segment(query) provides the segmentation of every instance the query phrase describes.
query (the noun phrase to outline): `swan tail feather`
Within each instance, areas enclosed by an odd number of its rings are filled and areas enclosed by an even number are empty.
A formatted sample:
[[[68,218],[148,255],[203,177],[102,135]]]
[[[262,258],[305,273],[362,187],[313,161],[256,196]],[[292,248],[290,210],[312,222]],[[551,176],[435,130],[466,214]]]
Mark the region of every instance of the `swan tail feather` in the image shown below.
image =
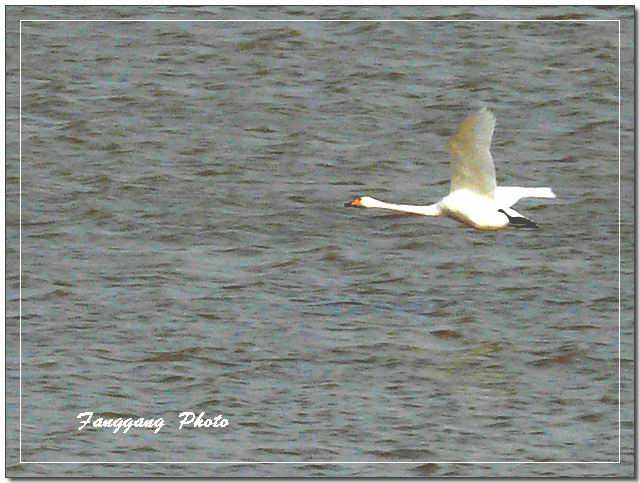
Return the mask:
[[[503,206],[508,207],[512,206],[518,202],[521,198],[546,198],[551,199],[556,198],[556,196],[552,189],[548,187],[537,187],[533,188],[521,187],[496,187],[494,194],[494,199]]]
[[[552,189],[548,187],[539,187],[537,188],[531,188],[527,189],[528,194],[523,197],[546,198],[556,198],[556,196]]]

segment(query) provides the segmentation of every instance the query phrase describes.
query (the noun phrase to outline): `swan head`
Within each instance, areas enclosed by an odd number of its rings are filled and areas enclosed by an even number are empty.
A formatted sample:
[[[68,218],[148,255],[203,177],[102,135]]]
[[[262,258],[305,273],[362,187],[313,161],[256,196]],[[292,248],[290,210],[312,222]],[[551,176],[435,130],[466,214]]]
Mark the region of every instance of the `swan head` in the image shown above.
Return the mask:
[[[362,197],[358,197],[349,202],[345,203],[344,206],[348,207],[369,208],[377,206],[376,199],[369,197],[366,196]]]

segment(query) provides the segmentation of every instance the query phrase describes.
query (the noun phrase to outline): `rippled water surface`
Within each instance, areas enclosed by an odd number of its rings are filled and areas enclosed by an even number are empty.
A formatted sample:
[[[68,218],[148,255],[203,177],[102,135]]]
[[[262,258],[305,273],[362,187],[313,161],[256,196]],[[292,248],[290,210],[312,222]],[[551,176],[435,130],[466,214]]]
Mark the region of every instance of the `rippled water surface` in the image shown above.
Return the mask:
[[[9,465],[12,475],[371,476],[566,476],[632,475],[633,205],[632,84],[623,84],[622,217],[622,464],[492,465],[485,462],[618,461],[618,401],[618,23],[532,22],[235,22],[182,22],[22,22],[22,461],[237,462],[213,465]],[[18,233],[18,19],[235,18],[625,19],[622,53],[631,58],[632,9],[561,8],[533,9],[384,9],[284,7],[280,9],[154,9],[16,9],[8,11],[8,98],[7,219],[9,377],[16,394],[8,403],[12,460],[18,460],[17,338],[19,320]],[[498,118],[493,147],[500,185],[553,186],[558,200],[523,200],[516,208],[542,225],[538,231],[476,232],[454,221],[344,208],[342,203],[364,193],[390,201],[425,204],[439,200],[449,190],[446,139],[466,113],[484,103]],[[135,429],[124,435],[96,429],[77,431],[77,413],[89,410],[104,416],[163,417],[168,424],[158,434]],[[231,422],[224,430],[177,430],[181,410],[222,414]],[[313,462],[317,465],[240,465],[244,462]],[[406,462],[392,465],[346,464],[337,462]],[[622,63],[623,79],[632,75],[632,63]]]

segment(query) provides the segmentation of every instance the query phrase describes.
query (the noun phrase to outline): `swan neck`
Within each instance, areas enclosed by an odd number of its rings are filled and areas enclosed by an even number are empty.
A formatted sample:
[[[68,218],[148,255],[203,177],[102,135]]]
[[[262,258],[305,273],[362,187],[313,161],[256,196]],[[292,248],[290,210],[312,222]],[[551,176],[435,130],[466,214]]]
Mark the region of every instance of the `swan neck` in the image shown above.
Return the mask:
[[[438,216],[441,214],[441,210],[438,204],[427,205],[425,206],[389,203],[374,199],[371,200],[367,207],[386,209],[396,211],[427,216]]]

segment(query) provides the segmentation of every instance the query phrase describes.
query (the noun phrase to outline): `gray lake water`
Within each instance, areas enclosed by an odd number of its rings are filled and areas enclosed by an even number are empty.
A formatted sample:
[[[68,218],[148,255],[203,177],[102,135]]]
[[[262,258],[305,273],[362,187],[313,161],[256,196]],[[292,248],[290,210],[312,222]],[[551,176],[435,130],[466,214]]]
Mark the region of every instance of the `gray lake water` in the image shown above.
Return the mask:
[[[8,474],[12,476],[77,475],[118,476],[633,476],[633,459],[633,8],[278,8],[13,8],[7,17],[7,254]],[[342,203],[365,193],[389,201],[428,204],[447,194],[449,174],[446,140],[466,114],[481,105],[490,106],[498,119],[492,148],[500,185],[553,186],[558,200],[522,200],[515,208],[542,225],[537,231],[477,232],[452,220],[344,208]],[[21,461],[19,465],[19,180],[18,133],[19,19],[74,19],[237,19],[400,18],[453,20],[445,22],[22,22],[22,305]],[[622,273],[621,333],[618,306],[618,22],[459,22],[493,19],[622,19]],[[78,431],[77,414],[86,411],[105,417],[165,418],[166,426],[158,433],[134,427],[127,435],[96,428]],[[221,414],[231,422],[225,429],[177,429],[180,411]],[[556,462],[618,462],[619,336],[622,342],[622,464],[550,464]],[[157,462],[153,464],[41,464],[45,462],[103,462]],[[487,462],[545,462],[549,464],[491,464]]]

